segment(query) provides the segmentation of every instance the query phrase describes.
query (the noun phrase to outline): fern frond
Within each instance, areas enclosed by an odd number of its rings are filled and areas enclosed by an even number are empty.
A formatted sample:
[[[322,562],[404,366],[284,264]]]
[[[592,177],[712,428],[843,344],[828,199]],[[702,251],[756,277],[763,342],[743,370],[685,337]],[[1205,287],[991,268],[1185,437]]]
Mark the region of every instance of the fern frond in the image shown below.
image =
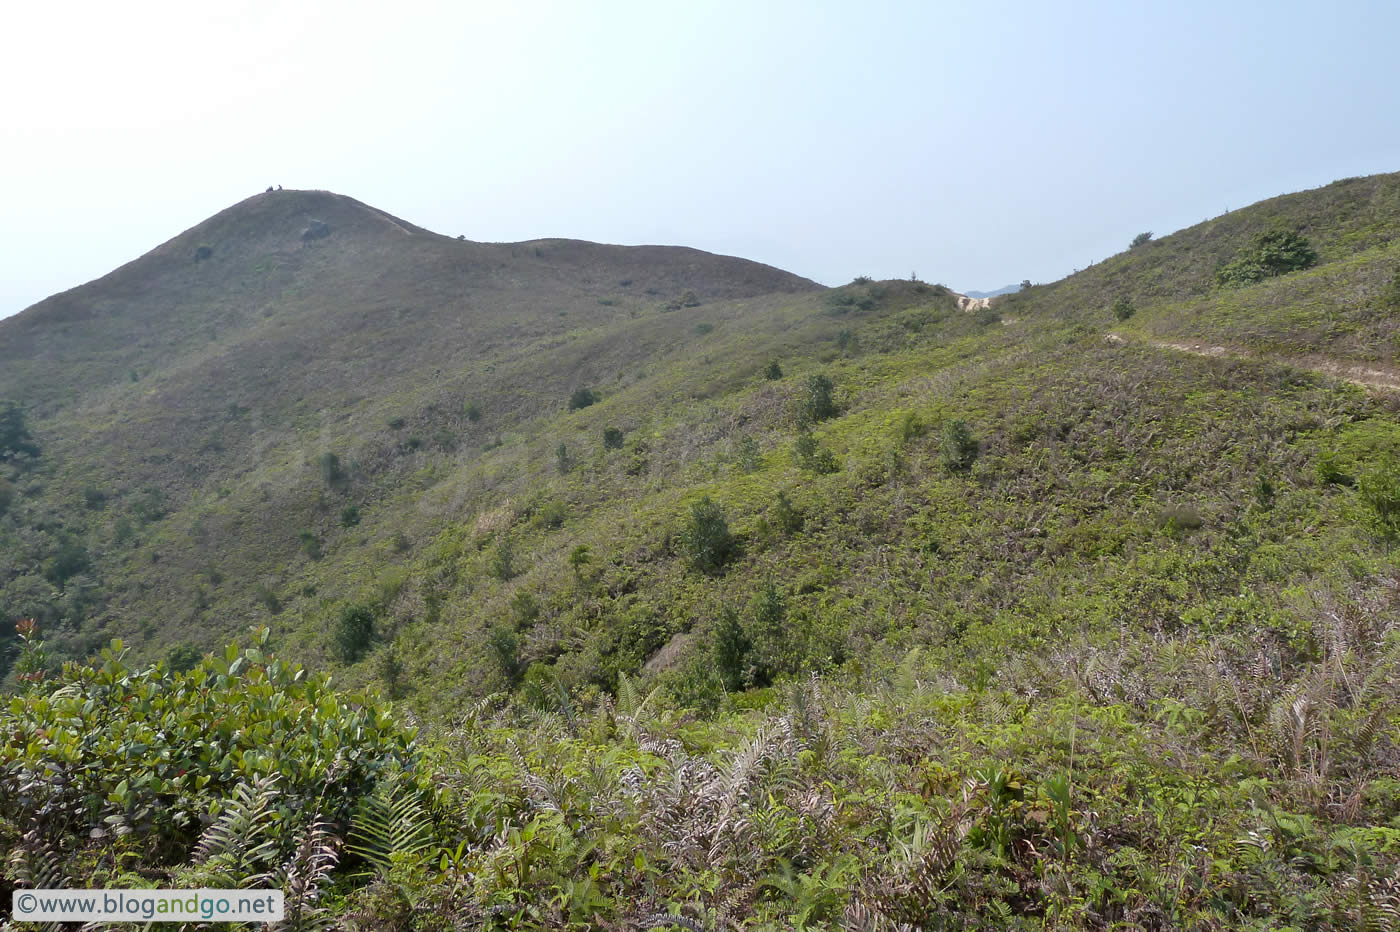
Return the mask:
[[[318,902],[322,891],[339,860],[338,840],[332,833],[330,823],[317,819],[306,831],[293,856],[279,872],[277,884],[285,893],[284,920],[272,927],[280,932],[318,932],[331,926],[332,919]]]
[[[368,862],[378,874],[386,874],[396,858],[418,859],[426,856],[432,845],[432,832],[428,812],[421,801],[417,790],[400,777],[381,780],[373,793],[361,798],[354,814],[348,850]]]
[[[242,886],[255,886],[266,881],[271,873],[255,869],[266,866],[275,852],[275,844],[270,831],[278,816],[272,804],[279,792],[276,786],[278,774],[270,774],[250,784],[244,781],[235,788],[233,797],[227,801],[215,822],[207,829],[194,850],[193,862],[228,873]]]

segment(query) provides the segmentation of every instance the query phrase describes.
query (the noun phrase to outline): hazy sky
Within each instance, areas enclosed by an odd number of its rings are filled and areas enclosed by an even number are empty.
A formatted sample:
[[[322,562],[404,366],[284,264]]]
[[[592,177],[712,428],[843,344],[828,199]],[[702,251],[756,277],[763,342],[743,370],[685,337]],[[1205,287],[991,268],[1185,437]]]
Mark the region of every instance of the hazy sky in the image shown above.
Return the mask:
[[[1054,279],[1120,250],[1142,229],[1162,234],[1266,197],[1354,175],[1400,170],[1400,2],[1217,0],[1061,2],[548,2],[168,2],[11,3],[0,62],[0,317],[102,274],[267,185],[337,190],[442,233],[495,242],[561,235],[608,242],[680,244],[757,259],[833,285],[861,274],[940,281],[962,290]]]

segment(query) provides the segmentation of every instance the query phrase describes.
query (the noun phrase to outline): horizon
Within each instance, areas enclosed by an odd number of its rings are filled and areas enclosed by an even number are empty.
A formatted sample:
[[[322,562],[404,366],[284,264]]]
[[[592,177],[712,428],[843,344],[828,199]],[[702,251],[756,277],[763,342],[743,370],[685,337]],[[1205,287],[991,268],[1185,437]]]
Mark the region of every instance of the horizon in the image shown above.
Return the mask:
[[[1022,280],[1053,281],[1119,252],[1142,230],[1161,236],[1269,197],[1399,168],[1400,126],[1376,119],[1400,73],[1384,42],[1400,24],[1400,11],[1360,1],[1322,22],[1309,22],[1301,4],[1245,4],[1226,12],[1200,1],[1147,12],[1095,1],[1065,13],[1014,2],[972,12],[893,2],[860,10],[783,3],[756,11],[733,3],[676,11],[620,2],[597,9],[472,9],[411,2],[386,20],[324,2],[287,11],[260,0],[211,11],[158,3],[135,13],[93,9],[76,32],[53,11],[22,10],[16,32],[37,38],[0,66],[15,87],[40,70],[54,73],[18,103],[3,129],[9,163],[6,222],[0,225],[0,318],[96,279],[268,185],[333,190],[448,236],[495,243],[559,237],[628,245],[677,245],[755,260],[833,286],[861,275],[940,282],[960,291],[991,291]],[[60,39],[67,68],[52,71]],[[1294,62],[1300,44],[1316,53]]]

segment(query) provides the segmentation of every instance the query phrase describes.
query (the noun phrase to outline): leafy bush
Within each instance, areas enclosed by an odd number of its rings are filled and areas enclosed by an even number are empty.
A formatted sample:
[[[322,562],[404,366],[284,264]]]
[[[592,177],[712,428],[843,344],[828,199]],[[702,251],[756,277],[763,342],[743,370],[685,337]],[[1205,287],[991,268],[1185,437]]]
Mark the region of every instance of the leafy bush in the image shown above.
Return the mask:
[[[193,256],[195,262],[197,263],[211,258],[213,254],[213,250],[212,246],[205,244],[201,244],[195,250]]]
[[[196,660],[187,671],[174,671],[167,664],[130,668],[122,642],[114,641],[92,665],[67,664],[52,682],[33,680],[0,711],[0,853],[6,861],[21,854],[21,837],[32,833],[49,841],[55,859],[73,869],[96,858],[74,858],[80,845],[97,844],[151,871],[185,861],[207,823],[216,823],[243,787],[275,776],[279,791],[275,818],[242,841],[250,848],[260,848],[271,863],[290,858],[307,825],[318,818],[348,824],[357,802],[387,772],[413,766],[417,758],[413,732],[402,727],[374,696],[343,696],[330,690],[327,678],[280,661],[267,652],[267,630],[258,631],[253,648],[234,647]],[[43,651],[32,626],[20,628],[26,654]],[[72,886],[102,886],[83,877],[72,877]],[[257,878],[239,875],[231,885]]]
[[[604,449],[611,450],[621,449],[624,444],[624,435],[623,431],[617,428],[610,427],[603,430],[603,443]]]
[[[1358,493],[1376,527],[1385,538],[1392,540],[1400,536],[1400,465],[1392,461],[1362,476],[1358,484]]]
[[[361,520],[361,514],[359,506],[354,504],[346,505],[341,511],[340,516],[340,522],[342,526],[348,528],[357,526]]]
[[[939,449],[941,462],[948,471],[964,471],[971,467],[979,452],[979,445],[966,421],[959,419],[954,419],[945,424],[941,435]]]
[[[784,375],[778,360],[775,358],[770,360],[764,369],[764,379],[771,381],[780,380]]]
[[[805,470],[819,474],[831,474],[840,470],[840,464],[832,452],[821,445],[808,430],[800,430],[797,435],[793,447],[794,457],[799,467]]]
[[[0,516],[3,516],[8,510],[15,498],[14,485],[1,475],[0,477]]]
[[[572,470],[573,466],[573,459],[565,442],[561,441],[555,449],[556,467],[559,474],[566,474]]]
[[[712,333],[714,329],[714,324],[707,322],[700,322],[695,325],[694,329],[694,333],[699,336],[704,336]]]
[[[468,401],[464,406],[464,413],[468,421],[474,423],[480,420],[483,412],[479,404],[473,401]]]
[[[789,534],[795,533],[801,530],[805,522],[804,515],[793,505],[786,492],[780,491],[777,496],[774,508],[774,519],[777,527]]]
[[[30,459],[38,458],[41,454],[40,448],[35,444],[28,428],[23,410],[17,402],[5,400],[0,402],[0,462],[24,462]]]
[[[600,400],[600,396],[593,390],[589,388],[579,388],[571,394],[568,404],[568,408],[570,411],[583,409],[596,403]]]
[[[303,529],[298,536],[301,546],[302,551],[312,560],[319,560],[323,554],[321,542],[318,535],[308,529]]]
[[[798,401],[796,415],[799,425],[810,425],[835,416],[837,412],[833,397],[834,387],[832,380],[824,374],[817,374],[809,377],[805,383],[804,390]]]
[[[730,556],[735,545],[723,508],[706,496],[692,505],[687,523],[680,537],[682,546],[692,568],[707,574],[719,573]]]
[[[322,478],[328,485],[335,485],[344,481],[346,476],[339,457],[335,452],[326,452],[320,456],[318,462]]]
[[[1148,231],[1137,234],[1133,237],[1130,244],[1130,249],[1136,249],[1149,243],[1153,238],[1153,233]]]
[[[976,324],[981,327],[985,327],[1002,322],[1003,317],[999,311],[991,307],[981,307],[974,312],[973,318]]]
[[[1269,278],[1308,268],[1318,263],[1318,255],[1307,240],[1293,230],[1275,230],[1257,235],[1234,261],[1220,267],[1217,271],[1217,281],[1224,286],[1241,286],[1256,283]]]
[[[515,552],[513,538],[508,534],[502,534],[488,555],[487,562],[487,570],[490,575],[501,581],[508,581],[519,574],[515,564]]]
[[[353,663],[360,658],[373,642],[376,613],[373,606],[362,604],[344,606],[339,615],[334,633],[334,641],[339,656],[344,662]]]
[[[734,692],[746,687],[750,682],[748,667],[753,646],[736,612],[725,607],[721,612],[720,616],[713,629],[711,650],[715,669],[727,691]]]
[[[1115,318],[1120,321],[1125,321],[1132,317],[1135,312],[1135,308],[1130,300],[1125,296],[1119,296],[1112,305],[1112,311]]]

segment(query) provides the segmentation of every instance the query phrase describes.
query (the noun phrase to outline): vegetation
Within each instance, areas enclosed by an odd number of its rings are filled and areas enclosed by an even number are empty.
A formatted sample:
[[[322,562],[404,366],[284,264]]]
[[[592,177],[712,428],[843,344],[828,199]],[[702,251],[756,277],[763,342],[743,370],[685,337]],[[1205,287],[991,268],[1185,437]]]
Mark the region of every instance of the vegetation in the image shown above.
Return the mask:
[[[0,401],[0,463],[13,462],[36,458],[40,455],[40,449],[33,441],[27,425],[23,410],[16,401]]]
[[[1115,300],[1112,307],[1112,311],[1115,318],[1119,321],[1125,321],[1132,317],[1137,310],[1127,297],[1121,296]]]
[[[1242,251],[1235,260],[1222,266],[1216,274],[1221,285],[1244,285],[1256,283],[1268,278],[1308,268],[1316,264],[1319,257],[1308,241],[1295,231],[1275,230],[1256,236],[1248,248]]]
[[[1119,254],[1067,279],[998,298],[1003,324],[985,327],[936,285],[867,281],[824,291],[701,254],[651,257],[563,241],[481,248],[482,268],[507,267],[513,287],[472,286],[471,338],[459,331],[461,277],[437,276],[432,235],[387,238],[375,277],[332,289],[294,267],[285,272],[246,346],[248,366],[187,366],[179,313],[159,354],[87,328],[124,326],[122,314],[52,322],[92,361],[67,381],[9,354],[28,337],[0,321],[0,394],[21,399],[47,454],[0,463],[0,597],[21,635],[0,656],[9,702],[0,715],[0,850],[5,889],[59,876],[67,885],[231,885],[273,877],[312,928],[639,928],[1381,928],[1400,907],[1392,880],[1400,866],[1400,643],[1394,622],[1400,413],[1393,390],[1345,379],[1394,371],[1397,323],[1383,308],[1400,262],[1400,178],[1383,175],[1264,203]],[[320,302],[378,287],[379,275],[401,290],[373,307],[339,306],[318,334],[331,361],[383,340],[406,364],[357,366],[353,382],[316,354],[274,390],[241,380],[245,371],[281,373],[321,325]],[[1309,268],[1222,290],[1214,273],[1277,228],[1304,230],[1318,260]],[[200,287],[235,288],[245,246],[203,229],[222,257],[199,269]],[[276,617],[277,657],[265,632],[245,651],[215,649],[249,617]],[[696,341],[695,318],[656,306],[693,289],[716,328]],[[338,231],[299,263],[352,243],[353,216],[317,209]],[[463,426],[470,398],[490,399],[490,435]],[[561,411],[577,384],[603,386],[606,402]],[[386,328],[382,307],[448,307]],[[327,448],[345,463],[334,483],[315,467]],[[636,287],[599,304],[599,283],[636,280]],[[336,342],[351,315],[366,323],[353,343]],[[296,339],[272,340],[283,315],[296,321]],[[477,246],[451,240],[453,270]],[[1121,298],[1136,311],[1120,321],[1103,313]]]
[[[1134,236],[1130,244],[1130,249],[1136,249],[1145,245],[1152,241],[1153,237],[1153,233],[1149,231],[1138,234]]]

